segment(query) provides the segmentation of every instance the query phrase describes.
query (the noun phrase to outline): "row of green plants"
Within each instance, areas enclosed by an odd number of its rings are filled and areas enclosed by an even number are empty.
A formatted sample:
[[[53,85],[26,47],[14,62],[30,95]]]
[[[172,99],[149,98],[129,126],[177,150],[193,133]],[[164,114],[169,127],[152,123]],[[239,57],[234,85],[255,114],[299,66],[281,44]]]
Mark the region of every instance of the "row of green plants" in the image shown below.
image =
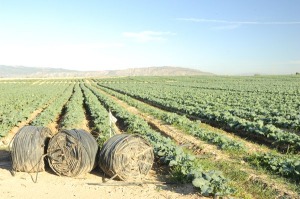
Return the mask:
[[[186,99],[177,92],[170,90],[165,90],[163,92],[156,88],[150,89],[142,87],[138,85],[124,84],[103,84],[99,83],[99,85],[112,89],[123,94],[128,95],[135,98],[168,111],[177,112],[184,114],[188,116],[193,116],[207,120],[224,126],[233,130],[233,131],[246,132],[247,135],[260,136],[272,143],[274,147],[278,146],[280,147],[286,144],[286,148],[292,149],[297,153],[300,149],[300,136],[294,133],[284,131],[278,128],[271,124],[264,124],[263,121],[251,121],[244,119],[238,117],[233,115],[229,112],[221,109],[219,110],[213,110],[206,107],[202,107],[193,101],[193,97],[190,98],[185,95]],[[212,102],[207,101],[207,107]]]
[[[61,121],[60,122],[60,128],[67,129],[71,129],[82,128],[83,122],[86,118],[85,117],[85,113],[83,107],[83,95],[79,86],[79,83],[76,83],[74,87],[73,93],[69,101],[65,104],[64,111],[65,111]]]
[[[167,124],[174,125],[179,128],[182,129],[189,134],[208,142],[218,146],[219,148],[227,150],[241,151],[245,151],[245,147],[242,143],[227,137],[227,136],[220,134],[201,128],[198,121],[192,121],[185,117],[186,116],[179,115],[175,113],[171,113],[148,105],[132,98],[128,96],[117,92],[111,89],[108,89],[102,86],[101,89],[110,94],[126,102],[130,105],[135,107],[163,121]]]
[[[177,87],[175,89],[181,88],[185,89],[194,88],[205,93],[213,92],[213,96],[217,98],[211,102],[214,110],[220,109],[224,109],[234,115],[250,121],[256,121],[260,120],[267,124],[272,124],[277,127],[294,130],[299,130],[300,124],[299,117],[299,113],[297,105],[297,96],[299,96],[300,92],[298,84],[300,83],[299,78],[287,77],[283,77],[263,78],[259,79],[255,78],[237,77],[232,77],[228,78],[218,78],[209,79],[209,81],[194,82],[190,82],[186,79],[179,82],[167,82],[166,84]],[[237,103],[237,100],[241,102],[245,102],[245,104]],[[217,80],[216,82],[212,80]]]
[[[291,95],[300,94],[299,84],[300,78],[296,76],[231,76],[155,76],[137,76],[133,77],[127,77],[111,79],[96,79],[101,82],[118,83],[122,82],[139,83],[161,83],[178,87],[192,87],[196,88],[200,90],[217,90],[241,92],[265,93],[280,94]]]
[[[146,92],[150,90],[159,91],[159,95],[155,97],[174,97],[171,95],[176,94],[176,100],[181,101],[182,96],[188,101],[189,105],[194,105],[214,111],[222,110],[227,111],[236,116],[251,121],[256,121],[260,120],[267,124],[272,124],[277,127],[292,130],[299,130],[300,123],[299,112],[299,97],[300,91],[299,87],[300,79],[292,76],[252,77],[215,77],[132,77],[113,79],[101,79],[95,80],[105,84],[121,84],[121,87],[128,85],[135,87],[139,87],[141,92]]]
[[[253,165],[261,167],[281,176],[294,180],[300,179],[300,166],[296,166],[300,163],[300,157],[297,155],[281,155],[273,153],[266,154],[262,153],[258,153],[250,156],[250,159],[248,155],[249,150],[241,143],[216,133],[209,131],[203,130],[205,134],[198,134],[203,131],[196,122],[191,121],[185,117],[179,115],[175,113],[171,113],[163,111],[159,109],[152,107],[130,97],[119,93],[110,89],[105,88],[97,86],[97,87],[137,108],[154,116],[166,122],[166,123],[174,125],[180,128],[194,136],[217,145],[222,149],[229,150],[233,150],[244,154],[244,159],[249,162]]]
[[[36,110],[40,109],[44,107],[60,95],[69,84],[64,84],[60,87],[45,85],[33,85],[28,83],[24,84],[16,84],[8,83],[6,84],[0,84],[0,120],[1,123],[0,128],[0,137],[6,136],[9,131],[15,126],[16,126],[21,122],[27,120],[32,113]]]
[[[272,173],[275,173],[293,180],[298,183],[300,182],[300,156],[286,155],[285,156],[271,153],[265,153],[261,154],[254,154],[250,156],[247,158],[250,163],[258,167],[261,167]]]
[[[252,110],[245,110],[239,109],[237,110],[232,108],[228,110],[229,113],[233,115],[250,121],[254,121],[259,122],[265,124],[270,124],[275,126],[276,127],[291,130],[300,130],[300,125],[299,114],[298,116],[296,111],[294,114],[287,115],[281,115],[280,112],[271,112],[267,113],[268,116],[260,114],[257,113]],[[265,109],[264,112],[266,113]]]
[[[100,147],[100,148],[103,146],[104,142],[108,140],[110,136],[109,116],[107,111],[102,105],[99,101],[97,97],[87,88],[82,84],[80,84],[80,86],[82,90],[84,98],[84,103],[86,107],[87,111],[87,112],[91,117],[93,123],[91,127],[91,131],[97,133],[97,140]]]
[[[202,194],[207,196],[212,195],[216,196],[229,195],[234,193],[234,189],[232,189],[229,185],[228,179],[223,176],[221,172],[217,171],[204,171],[201,165],[197,161],[196,157],[188,152],[184,151],[181,147],[177,146],[172,140],[163,136],[159,133],[153,130],[144,120],[137,116],[128,112],[127,110],[123,108],[107,97],[103,95],[96,89],[92,87],[87,85],[87,86],[104,106],[106,109],[110,109],[116,117],[124,123],[125,131],[129,133],[137,134],[143,137],[152,144],[156,158],[163,163],[167,164],[170,168],[172,174],[174,178],[183,182],[191,182],[194,186],[198,188]]]
[[[31,122],[30,125],[41,126],[47,126],[51,123],[56,122],[59,116],[62,111],[63,107],[68,101],[73,92],[74,88],[74,87],[73,83],[66,88],[64,90],[55,101],[56,102],[52,103]]]

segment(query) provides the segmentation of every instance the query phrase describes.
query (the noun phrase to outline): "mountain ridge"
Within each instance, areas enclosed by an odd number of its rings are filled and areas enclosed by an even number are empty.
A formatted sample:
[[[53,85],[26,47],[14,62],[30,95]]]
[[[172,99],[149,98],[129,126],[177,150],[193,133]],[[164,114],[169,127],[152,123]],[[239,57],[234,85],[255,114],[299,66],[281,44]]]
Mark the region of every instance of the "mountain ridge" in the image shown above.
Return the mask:
[[[36,78],[41,77],[45,78],[50,77],[48,78],[55,77],[103,77],[126,76],[183,76],[206,75],[214,75],[214,74],[207,72],[200,71],[200,70],[181,67],[166,66],[156,67],[135,68],[131,68],[119,70],[114,70],[92,71],[81,71],[73,70],[58,68],[49,68],[51,67],[44,68],[34,67],[18,66],[14,66],[0,65],[0,78]]]

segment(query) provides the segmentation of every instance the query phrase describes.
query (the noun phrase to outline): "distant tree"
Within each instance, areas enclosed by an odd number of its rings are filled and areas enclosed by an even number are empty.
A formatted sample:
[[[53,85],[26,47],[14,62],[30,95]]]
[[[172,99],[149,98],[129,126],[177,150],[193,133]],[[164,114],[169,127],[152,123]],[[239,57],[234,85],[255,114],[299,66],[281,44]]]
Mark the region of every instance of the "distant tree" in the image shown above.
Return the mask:
[[[296,75],[300,75],[300,73],[298,72],[296,72]]]

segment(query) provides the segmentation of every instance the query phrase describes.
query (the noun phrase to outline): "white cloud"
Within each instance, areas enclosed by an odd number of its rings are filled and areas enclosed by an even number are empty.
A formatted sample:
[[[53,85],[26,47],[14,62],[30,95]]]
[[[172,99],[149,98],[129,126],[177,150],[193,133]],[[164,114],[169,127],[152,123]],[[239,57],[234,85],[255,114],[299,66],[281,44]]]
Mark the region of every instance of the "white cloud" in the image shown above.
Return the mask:
[[[166,40],[166,37],[171,35],[175,35],[175,33],[167,32],[163,32],[147,31],[143,31],[141,32],[124,32],[121,34],[125,37],[134,39],[135,41],[143,43],[153,41],[161,41]]]
[[[211,23],[228,24],[245,25],[300,25],[300,21],[270,21],[266,22],[258,21],[231,21],[227,20],[211,19],[193,18],[178,18],[175,20],[184,21],[188,21],[202,23]]]
[[[218,30],[232,30],[237,28],[241,26],[238,24],[228,24],[230,25],[218,26],[214,27],[211,29]]]
[[[184,21],[198,22],[207,23],[213,23],[230,24],[255,24],[258,22],[252,21],[232,21],[222,20],[210,19],[206,19],[190,18],[177,18],[177,20]]]

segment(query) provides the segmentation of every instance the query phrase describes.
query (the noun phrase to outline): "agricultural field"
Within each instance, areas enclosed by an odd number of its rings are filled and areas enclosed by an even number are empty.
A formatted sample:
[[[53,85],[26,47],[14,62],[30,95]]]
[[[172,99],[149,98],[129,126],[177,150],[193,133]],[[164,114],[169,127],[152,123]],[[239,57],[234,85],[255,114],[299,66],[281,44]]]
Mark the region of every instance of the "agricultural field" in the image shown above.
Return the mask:
[[[81,186],[81,181],[73,186],[85,191],[90,190],[94,193],[112,193],[104,196],[115,198],[114,193],[123,194],[120,198],[133,194],[137,198],[198,198],[205,197],[254,198],[300,198],[300,76],[290,76],[262,76],[244,77],[210,76],[176,77],[140,77],[65,79],[36,79],[0,80],[0,155],[8,150],[8,146],[15,133],[24,125],[46,126],[55,133],[62,129],[80,128],[90,132],[97,140],[100,148],[110,136],[112,132],[116,134],[125,133],[138,134],[147,140],[154,148],[155,162],[149,178],[156,180],[154,184],[124,190],[121,183],[117,188],[108,187]],[[4,186],[5,182],[1,175],[9,167],[0,163],[0,186]],[[109,111],[118,121],[111,128]],[[61,179],[60,187],[72,180]],[[30,183],[20,189],[30,189]],[[86,179],[97,181],[97,177]],[[145,189],[148,195],[141,195]],[[2,192],[7,197],[12,195]],[[42,174],[40,182],[45,178]]]

